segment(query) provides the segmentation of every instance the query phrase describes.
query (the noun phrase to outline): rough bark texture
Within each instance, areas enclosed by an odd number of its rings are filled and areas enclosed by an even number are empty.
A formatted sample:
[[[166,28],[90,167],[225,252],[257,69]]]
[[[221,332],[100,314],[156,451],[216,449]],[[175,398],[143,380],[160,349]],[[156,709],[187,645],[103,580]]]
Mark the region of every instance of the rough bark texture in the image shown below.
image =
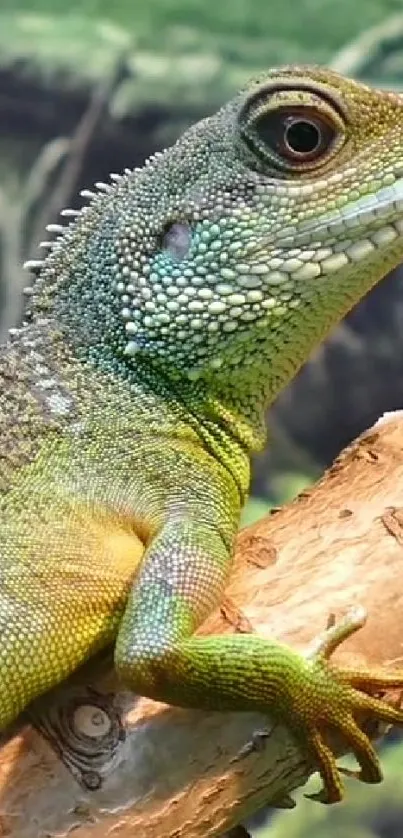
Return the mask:
[[[129,838],[204,838],[221,835],[262,805],[277,802],[306,779],[313,769],[307,765],[287,732],[259,715],[192,712],[169,708],[120,692],[110,672],[96,672],[58,690],[34,709],[34,726],[20,727],[7,738],[0,753],[0,835],[15,838],[48,838],[67,834],[75,826],[74,838]],[[239,534],[236,567],[222,608],[203,626],[203,632],[256,631],[303,648],[325,627],[330,613],[340,617],[352,604],[364,604],[370,614],[367,625],[336,653],[347,664],[353,661],[396,666],[403,660],[403,560],[403,414],[394,414],[375,426],[344,453],[311,492]]]

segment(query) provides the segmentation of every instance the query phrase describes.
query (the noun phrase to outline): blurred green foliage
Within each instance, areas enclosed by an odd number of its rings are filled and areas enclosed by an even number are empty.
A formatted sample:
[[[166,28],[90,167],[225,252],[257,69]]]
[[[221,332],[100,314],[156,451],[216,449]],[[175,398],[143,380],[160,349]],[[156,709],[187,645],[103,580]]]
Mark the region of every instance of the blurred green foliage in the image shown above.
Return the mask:
[[[371,788],[350,779],[346,779],[346,799],[340,804],[328,807],[314,804],[303,796],[303,791],[293,795],[297,801],[297,810],[275,814],[269,826],[258,828],[253,832],[254,838],[401,838],[403,831],[402,761],[403,755],[403,744],[394,744],[383,750],[383,759],[384,781],[379,786]],[[317,790],[319,782],[317,778],[313,778],[304,790],[305,793]],[[351,767],[351,762],[343,761]]]
[[[127,50],[132,79],[120,89],[120,101],[113,104],[123,114],[141,101],[180,104],[199,104],[212,110],[248,78],[268,66],[288,62],[328,62],[335,53],[369,27],[381,25],[388,17],[402,11],[402,0],[317,0],[299,0],[297,7],[292,0],[223,0],[219,3],[206,0],[143,0],[134,4],[131,0],[73,0],[68,5],[60,0],[2,0],[0,7],[0,67],[21,63],[28,75],[33,64],[46,77],[56,75],[63,86],[75,85],[109,76],[118,55]]]
[[[201,44],[206,51],[216,48],[229,62],[235,58],[258,63],[312,60],[324,61],[334,52],[364,29],[381,23],[386,17],[403,10],[401,0],[336,0],[299,0],[298,5],[292,0],[222,0],[218,3],[207,0],[142,0],[136,3],[130,0],[69,0],[68,15],[80,14],[96,20],[104,18],[118,23],[132,33],[138,47],[172,51],[185,48],[192,50]],[[3,12],[19,10],[45,14],[66,13],[66,3],[62,0],[2,0],[1,7]]]
[[[279,473],[274,475],[272,481],[272,494],[267,499],[252,497],[249,499],[243,511],[241,519],[241,526],[246,526],[251,524],[263,517],[266,514],[275,506],[281,505],[290,501],[313,482],[313,477],[314,476],[290,471],[289,472]]]

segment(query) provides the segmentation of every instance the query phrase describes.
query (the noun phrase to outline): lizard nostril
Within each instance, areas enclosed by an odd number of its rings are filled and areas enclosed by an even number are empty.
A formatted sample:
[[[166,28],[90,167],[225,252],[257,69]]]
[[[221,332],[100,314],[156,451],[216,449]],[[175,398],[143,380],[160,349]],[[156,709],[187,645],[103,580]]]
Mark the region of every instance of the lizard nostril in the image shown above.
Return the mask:
[[[172,258],[178,261],[182,260],[187,255],[189,251],[191,240],[191,228],[187,222],[183,222],[173,221],[175,222],[170,222],[166,225],[161,238],[161,246],[163,250],[167,251]]]

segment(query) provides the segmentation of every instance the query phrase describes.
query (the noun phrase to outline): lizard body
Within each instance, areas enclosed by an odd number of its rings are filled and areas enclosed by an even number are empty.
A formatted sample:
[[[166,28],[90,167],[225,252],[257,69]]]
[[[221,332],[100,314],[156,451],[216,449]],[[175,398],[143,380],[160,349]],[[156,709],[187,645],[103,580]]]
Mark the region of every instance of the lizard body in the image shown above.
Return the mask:
[[[403,99],[394,94],[372,90],[324,69],[288,67],[267,73],[216,114],[191,128],[172,148],[151,158],[143,168],[114,178],[114,183],[101,187],[56,240],[38,270],[24,325],[11,337],[0,362],[0,544],[0,727],[6,726],[35,697],[63,679],[97,650],[115,642],[115,664],[124,681],[138,693],[183,706],[265,711],[283,720],[315,758],[325,785],[322,800],[339,800],[343,790],[334,758],[321,733],[327,724],[340,729],[359,759],[363,781],[380,780],[379,764],[372,746],[353,718],[363,709],[386,721],[403,723],[403,712],[359,690],[403,684],[403,673],[341,672],[327,662],[333,647],[357,626],[347,623],[311,658],[252,634],[201,638],[193,633],[220,599],[231,568],[233,544],[249,485],[250,455],[265,444],[264,411],[322,338],[368,289],[403,258]]]

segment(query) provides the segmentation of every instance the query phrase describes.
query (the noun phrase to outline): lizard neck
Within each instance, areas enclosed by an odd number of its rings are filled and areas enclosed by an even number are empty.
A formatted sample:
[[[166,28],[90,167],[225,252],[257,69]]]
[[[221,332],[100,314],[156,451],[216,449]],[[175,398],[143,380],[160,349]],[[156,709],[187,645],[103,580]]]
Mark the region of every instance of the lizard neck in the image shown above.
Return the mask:
[[[134,438],[138,435],[187,440],[194,444],[200,444],[231,473],[240,493],[241,503],[246,499],[250,480],[250,454],[255,444],[255,434],[234,403],[224,401],[203,382],[172,374],[150,359],[138,358],[134,364],[116,356],[112,349],[91,344],[91,352],[85,341],[77,340],[61,322],[52,318],[34,317],[32,322],[21,330],[14,342],[17,353],[28,361],[34,399],[38,406],[38,420],[44,429],[57,426],[63,436],[83,423],[89,427],[93,423],[98,435],[102,435],[102,457],[113,457],[116,448],[122,456],[122,444],[126,446],[130,458]]]

